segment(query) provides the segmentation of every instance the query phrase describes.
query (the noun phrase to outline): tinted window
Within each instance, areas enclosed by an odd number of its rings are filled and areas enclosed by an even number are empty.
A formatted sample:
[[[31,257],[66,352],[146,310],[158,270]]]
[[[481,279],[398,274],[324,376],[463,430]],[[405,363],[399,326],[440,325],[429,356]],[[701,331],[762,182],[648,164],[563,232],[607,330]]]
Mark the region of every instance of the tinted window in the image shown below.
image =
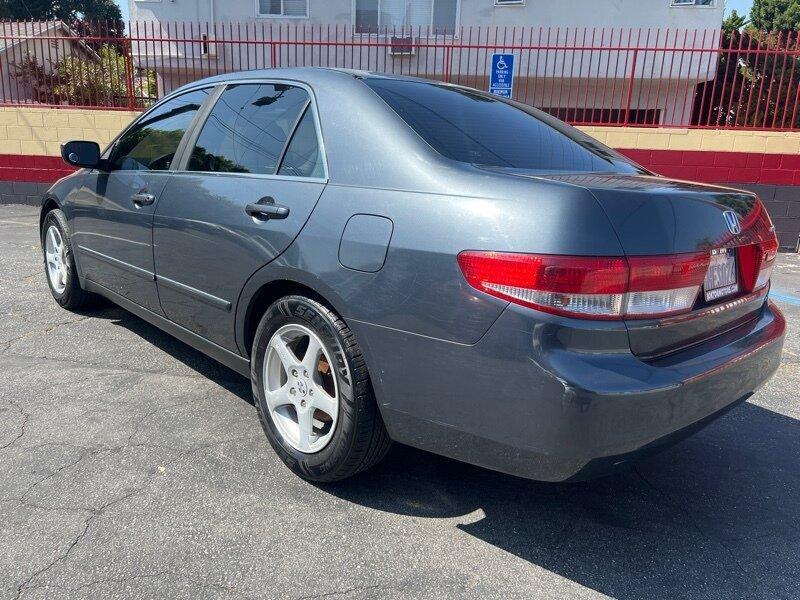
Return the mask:
[[[425,140],[441,154],[454,160],[479,165],[550,172],[639,172],[638,168],[620,155],[579,132],[538,111],[526,110],[501,101],[489,95],[465,89],[421,82],[373,78],[363,80]]]
[[[302,118],[290,142],[280,167],[279,174],[301,177],[313,177],[320,178],[324,177],[324,173],[321,154],[312,110],[309,106]]]
[[[202,104],[209,94],[211,90],[198,90],[180,96],[165,102],[146,115],[122,136],[115,146],[112,154],[111,163],[113,169],[126,170],[169,170],[175,153],[182,138]]]
[[[201,131],[190,159],[189,170],[196,171],[274,174],[282,151],[288,137],[309,100],[308,95],[303,89],[287,85],[259,84],[243,84],[229,87],[221,96],[211,112]]]

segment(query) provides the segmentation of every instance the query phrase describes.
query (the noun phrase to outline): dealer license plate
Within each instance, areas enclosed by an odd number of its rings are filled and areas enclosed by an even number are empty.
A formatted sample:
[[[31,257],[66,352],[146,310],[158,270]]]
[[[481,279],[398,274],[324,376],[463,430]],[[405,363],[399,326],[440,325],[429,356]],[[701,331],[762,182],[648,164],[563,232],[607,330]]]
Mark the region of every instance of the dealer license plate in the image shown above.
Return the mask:
[[[711,302],[737,293],[739,289],[737,278],[737,273],[736,254],[734,249],[720,249],[712,251],[710,266],[706,275],[704,284],[705,298],[706,302]]]

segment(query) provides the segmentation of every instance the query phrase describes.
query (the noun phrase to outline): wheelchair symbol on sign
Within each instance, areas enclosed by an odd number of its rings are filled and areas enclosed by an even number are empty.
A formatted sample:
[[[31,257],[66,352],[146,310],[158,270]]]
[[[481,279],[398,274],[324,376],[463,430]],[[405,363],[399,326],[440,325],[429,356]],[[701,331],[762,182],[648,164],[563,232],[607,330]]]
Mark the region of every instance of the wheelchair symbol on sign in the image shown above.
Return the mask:
[[[505,70],[509,67],[502,56],[498,61],[496,67],[499,70]]]

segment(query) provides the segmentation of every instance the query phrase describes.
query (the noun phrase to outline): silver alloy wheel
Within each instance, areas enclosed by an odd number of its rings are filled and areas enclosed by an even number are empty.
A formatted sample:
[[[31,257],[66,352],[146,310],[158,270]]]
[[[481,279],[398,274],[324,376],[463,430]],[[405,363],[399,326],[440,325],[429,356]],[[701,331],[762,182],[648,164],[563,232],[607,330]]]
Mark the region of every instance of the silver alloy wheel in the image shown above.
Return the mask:
[[[46,232],[45,245],[45,250],[46,264],[49,280],[54,290],[59,294],[64,293],[67,283],[67,265],[65,244],[60,231],[55,225],[51,225]]]
[[[277,330],[268,343],[263,370],[264,393],[267,406],[271,419],[284,441],[298,451],[309,454],[319,452],[329,443],[335,430],[339,412],[338,385],[333,371],[334,365],[320,338],[310,329],[298,324],[288,324]]]

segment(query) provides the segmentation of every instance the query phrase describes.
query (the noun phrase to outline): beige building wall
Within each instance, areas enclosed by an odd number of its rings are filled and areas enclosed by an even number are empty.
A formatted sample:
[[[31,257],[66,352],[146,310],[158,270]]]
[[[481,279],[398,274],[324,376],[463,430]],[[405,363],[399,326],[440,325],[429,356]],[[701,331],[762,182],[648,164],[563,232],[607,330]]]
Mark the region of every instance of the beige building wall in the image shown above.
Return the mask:
[[[93,140],[105,146],[140,113],[131,111],[0,107],[0,154],[46,155],[57,156],[60,152],[60,143],[75,139]],[[792,154],[800,154],[800,132],[785,132],[659,128],[609,127],[579,127],[609,147],[629,149]]]

